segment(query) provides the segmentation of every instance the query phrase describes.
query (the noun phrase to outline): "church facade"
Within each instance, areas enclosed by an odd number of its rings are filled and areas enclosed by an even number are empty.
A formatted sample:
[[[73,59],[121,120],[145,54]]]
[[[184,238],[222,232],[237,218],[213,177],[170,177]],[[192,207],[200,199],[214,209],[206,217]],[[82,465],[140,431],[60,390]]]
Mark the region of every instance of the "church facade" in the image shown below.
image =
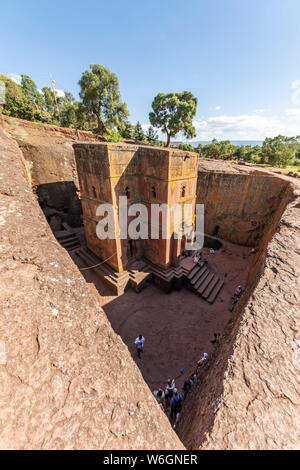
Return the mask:
[[[169,237],[162,237],[162,218],[158,219],[159,238],[155,239],[151,238],[151,208],[153,204],[166,204],[171,212],[174,205],[191,205],[190,220],[186,221],[193,231],[196,199],[198,160],[198,154],[175,149],[114,143],[75,143],[74,148],[79,181],[86,240],[88,248],[98,256],[101,260],[105,260],[115,271],[120,272],[128,268],[130,264],[142,257],[163,269],[167,269],[171,266],[177,266],[179,257],[184,249],[184,238],[176,238],[174,233],[180,230],[175,220],[171,219]],[[127,197],[128,208],[136,203],[141,203],[147,208],[148,218],[145,223],[149,224],[148,230],[149,236],[145,239],[121,238],[119,222],[119,196]],[[100,204],[109,204],[115,209],[115,233],[113,238],[101,239],[97,236],[97,225],[100,219],[96,214]],[[128,218],[128,225],[134,217],[132,216]]]

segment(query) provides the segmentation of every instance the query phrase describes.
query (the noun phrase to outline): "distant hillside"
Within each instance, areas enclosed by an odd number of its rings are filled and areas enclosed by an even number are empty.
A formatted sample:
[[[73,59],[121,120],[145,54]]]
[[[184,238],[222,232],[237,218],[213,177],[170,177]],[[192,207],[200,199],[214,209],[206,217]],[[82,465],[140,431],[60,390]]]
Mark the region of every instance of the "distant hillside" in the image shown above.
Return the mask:
[[[238,146],[245,146],[249,145],[253,147],[257,145],[261,146],[263,142],[262,140],[231,140],[231,144]],[[207,145],[211,143],[211,141],[193,141],[185,143],[192,145],[196,147],[200,144],[205,145]]]

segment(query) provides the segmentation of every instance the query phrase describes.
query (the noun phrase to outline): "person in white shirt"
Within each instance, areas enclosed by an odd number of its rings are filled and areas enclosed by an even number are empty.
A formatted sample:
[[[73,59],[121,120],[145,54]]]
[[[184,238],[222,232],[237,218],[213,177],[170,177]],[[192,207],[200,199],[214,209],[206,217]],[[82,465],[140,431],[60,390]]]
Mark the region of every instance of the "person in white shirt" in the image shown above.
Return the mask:
[[[202,359],[201,357],[201,362],[205,362],[208,358],[208,354],[204,352]]]
[[[158,403],[163,410],[165,409],[164,404],[165,406],[165,394],[163,390],[159,388],[159,389],[154,391],[153,393]]]
[[[136,338],[135,342],[137,349],[137,353],[139,358],[141,359],[141,354],[142,354],[145,341],[145,338],[141,335],[140,335]]]

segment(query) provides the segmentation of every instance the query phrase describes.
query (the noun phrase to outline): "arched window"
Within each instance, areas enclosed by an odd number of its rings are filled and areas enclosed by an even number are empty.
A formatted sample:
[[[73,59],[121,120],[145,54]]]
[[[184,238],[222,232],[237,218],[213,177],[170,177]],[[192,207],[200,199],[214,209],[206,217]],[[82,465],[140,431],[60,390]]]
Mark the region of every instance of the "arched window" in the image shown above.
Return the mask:
[[[125,189],[125,194],[127,198],[130,198],[130,191],[128,185]]]
[[[155,200],[156,198],[156,190],[154,186],[152,186],[152,196]]]
[[[186,192],[186,188],[187,187],[183,186],[181,192],[181,197],[185,197]]]
[[[97,197],[96,190],[94,186],[92,186],[93,197],[96,198]]]

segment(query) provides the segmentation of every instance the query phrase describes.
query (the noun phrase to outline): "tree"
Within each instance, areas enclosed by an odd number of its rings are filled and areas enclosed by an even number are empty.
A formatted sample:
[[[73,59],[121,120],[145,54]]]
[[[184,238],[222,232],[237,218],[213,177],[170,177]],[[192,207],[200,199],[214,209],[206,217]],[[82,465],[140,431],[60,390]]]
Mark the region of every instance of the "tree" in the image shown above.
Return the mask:
[[[43,94],[39,92],[35,83],[29,76],[25,75],[21,75],[21,86],[25,95],[29,97],[34,104],[38,106],[42,111],[44,107],[44,99]]]
[[[281,167],[285,167],[292,163],[295,157],[296,152],[299,145],[299,141],[298,137],[287,137],[280,135],[276,137],[272,138],[266,138],[263,143],[262,150],[262,162]]]
[[[143,141],[145,140],[145,136],[143,130],[143,129],[139,121],[138,121],[135,127],[134,132],[134,139],[139,141]]]
[[[128,120],[124,122],[124,127],[121,133],[122,137],[126,139],[133,139],[133,134],[134,130],[132,125]]]
[[[149,115],[149,119],[152,126],[159,128],[167,135],[166,147],[169,146],[171,137],[175,137],[177,133],[182,132],[188,138],[196,137],[196,132],[192,121],[196,113],[197,105],[197,99],[191,92],[185,91],[181,93],[168,93],[170,94],[159,93],[154,99],[152,106],[153,111]]]
[[[76,108],[76,126],[78,129],[87,130],[92,130],[97,124],[96,118],[95,115],[91,114],[84,105],[80,102],[78,102]]]
[[[97,132],[102,135],[107,131],[107,129],[115,126],[120,127],[122,123],[128,116],[126,104],[121,102],[121,99],[119,89],[119,83],[116,75],[102,65],[96,64],[90,66],[91,71],[87,70],[83,73],[79,83],[81,89],[80,94],[83,104],[89,112],[93,114],[97,120]]]
[[[5,103],[3,107],[3,114],[23,119],[30,120],[34,120],[36,116],[37,112],[36,108],[30,97],[24,93],[22,87],[18,84],[4,75],[0,74],[0,79],[5,85]]]
[[[66,127],[77,127],[77,117],[76,112],[77,108],[76,103],[74,104],[70,103],[66,103],[61,107],[60,112],[60,122],[61,126]]]
[[[147,131],[146,136],[146,137],[149,143],[153,144],[154,143],[158,140],[158,132],[151,126],[150,125]]]
[[[56,105],[55,100],[52,89],[48,87],[43,87],[42,90],[44,96],[45,108],[47,112],[54,114],[56,111]]]
[[[64,91],[64,96],[58,97],[57,98],[60,108],[60,124],[65,127],[77,127],[77,117],[76,112],[77,114],[78,103],[70,92],[69,92]]]
[[[190,144],[180,144],[179,147],[180,151],[181,150],[192,152],[195,152],[196,150],[194,146]]]

